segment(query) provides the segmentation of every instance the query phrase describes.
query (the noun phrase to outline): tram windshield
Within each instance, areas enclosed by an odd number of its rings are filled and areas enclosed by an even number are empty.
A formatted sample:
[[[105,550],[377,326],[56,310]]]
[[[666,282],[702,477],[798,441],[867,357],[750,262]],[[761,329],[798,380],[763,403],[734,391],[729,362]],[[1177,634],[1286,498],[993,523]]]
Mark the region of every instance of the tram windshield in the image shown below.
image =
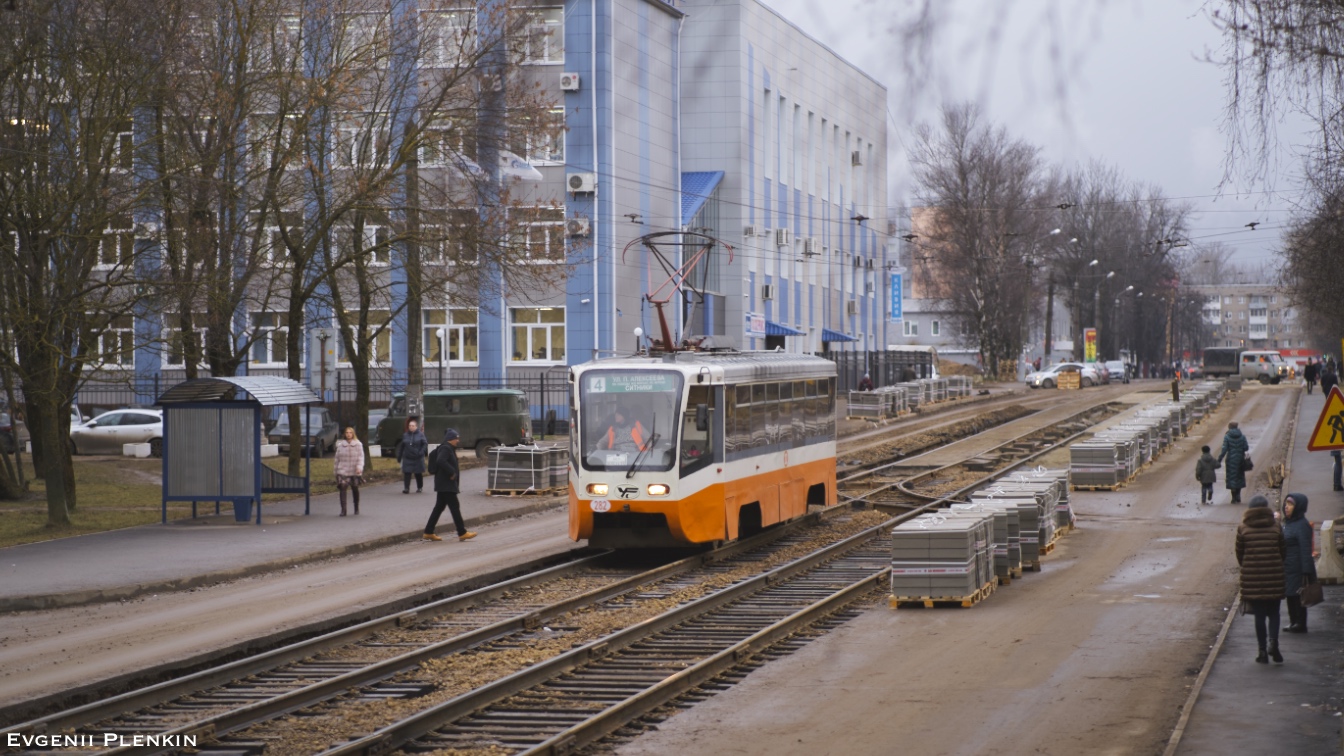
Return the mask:
[[[591,370],[583,375],[580,387],[580,414],[582,457],[586,469],[597,471],[666,471],[671,469],[676,459],[675,449],[683,383],[682,375],[673,371]]]

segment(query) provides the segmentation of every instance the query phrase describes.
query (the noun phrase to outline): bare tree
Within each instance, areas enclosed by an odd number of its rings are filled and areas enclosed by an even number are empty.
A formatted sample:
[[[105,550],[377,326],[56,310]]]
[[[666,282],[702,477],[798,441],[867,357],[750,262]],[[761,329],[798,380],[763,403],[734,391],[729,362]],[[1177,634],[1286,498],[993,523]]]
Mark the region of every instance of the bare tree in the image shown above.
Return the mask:
[[[147,15],[141,3],[113,0],[75,2],[25,2],[0,9],[0,211],[0,269],[6,270],[0,322],[13,349],[0,350],[0,368],[21,381],[27,422],[33,437],[36,473],[45,480],[49,525],[66,525],[76,500],[68,437],[71,400],[85,379],[85,365],[113,362],[124,365],[136,342],[131,334],[110,329],[131,316],[139,302],[131,295],[141,281],[140,266],[148,248],[136,245],[133,217],[148,190],[132,138],[132,127],[160,65],[155,52],[163,41],[161,21],[173,14],[170,5]]]
[[[1026,245],[1048,233],[1051,214],[1041,211],[1045,168],[1035,146],[1010,138],[1003,129],[983,123],[974,105],[945,107],[939,130],[927,125],[920,126],[911,156],[921,202],[933,208],[936,220],[924,229],[927,238],[921,240],[934,258],[940,284],[933,290],[964,325],[964,330],[979,350],[982,363],[988,375],[1005,376],[1014,371],[1025,335],[1026,318],[1033,309],[1032,260]]]

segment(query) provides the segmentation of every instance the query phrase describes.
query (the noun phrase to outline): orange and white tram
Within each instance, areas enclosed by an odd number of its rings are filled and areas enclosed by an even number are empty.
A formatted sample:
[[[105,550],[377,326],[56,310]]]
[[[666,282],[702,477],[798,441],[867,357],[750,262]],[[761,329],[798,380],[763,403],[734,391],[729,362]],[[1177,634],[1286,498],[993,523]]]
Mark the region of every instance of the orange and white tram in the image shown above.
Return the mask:
[[[836,368],[833,362],[817,357],[776,352],[675,352],[662,355],[601,359],[571,368],[571,466],[569,488],[569,533],[572,540],[586,540],[593,546],[621,549],[679,547],[733,540],[804,514],[809,504],[828,506],[837,503],[835,425]]]

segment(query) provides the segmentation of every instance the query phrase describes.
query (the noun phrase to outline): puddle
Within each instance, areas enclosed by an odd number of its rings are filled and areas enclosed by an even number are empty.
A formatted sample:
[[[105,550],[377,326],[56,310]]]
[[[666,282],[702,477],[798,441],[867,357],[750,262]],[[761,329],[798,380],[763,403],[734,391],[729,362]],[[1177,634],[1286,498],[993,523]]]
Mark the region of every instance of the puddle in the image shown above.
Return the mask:
[[[1152,542],[1159,543],[1163,543],[1178,542],[1187,541],[1191,539],[1188,537],[1165,537],[1156,539]]]

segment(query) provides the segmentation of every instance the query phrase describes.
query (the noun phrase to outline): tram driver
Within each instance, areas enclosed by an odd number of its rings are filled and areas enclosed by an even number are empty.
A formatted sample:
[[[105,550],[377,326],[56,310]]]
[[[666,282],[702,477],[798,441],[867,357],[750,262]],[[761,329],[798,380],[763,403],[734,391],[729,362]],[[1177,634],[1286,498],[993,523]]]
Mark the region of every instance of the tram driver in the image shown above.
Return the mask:
[[[641,451],[645,451],[648,435],[642,424],[636,419],[630,418],[625,410],[619,408],[615,410],[611,420],[601,448],[610,449],[615,449],[623,445],[632,445]]]

